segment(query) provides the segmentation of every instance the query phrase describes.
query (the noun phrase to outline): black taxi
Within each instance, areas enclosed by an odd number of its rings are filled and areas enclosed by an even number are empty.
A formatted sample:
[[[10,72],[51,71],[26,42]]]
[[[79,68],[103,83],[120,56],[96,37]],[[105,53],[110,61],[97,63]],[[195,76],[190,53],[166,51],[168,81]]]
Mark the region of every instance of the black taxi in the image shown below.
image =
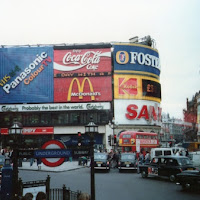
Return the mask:
[[[94,169],[96,170],[100,170],[102,169],[108,171],[110,170],[110,166],[108,154],[106,153],[94,153]]]
[[[118,167],[120,173],[123,170],[137,170],[137,162],[136,155],[133,153],[121,153],[119,158]]]
[[[153,158],[149,164],[144,164],[139,166],[140,172],[142,177],[145,178],[150,175],[152,176],[163,177],[168,177],[170,181],[174,182],[176,179],[177,174],[178,174],[185,170],[194,170],[195,168],[192,164],[191,160],[187,157],[183,156],[160,156]]]

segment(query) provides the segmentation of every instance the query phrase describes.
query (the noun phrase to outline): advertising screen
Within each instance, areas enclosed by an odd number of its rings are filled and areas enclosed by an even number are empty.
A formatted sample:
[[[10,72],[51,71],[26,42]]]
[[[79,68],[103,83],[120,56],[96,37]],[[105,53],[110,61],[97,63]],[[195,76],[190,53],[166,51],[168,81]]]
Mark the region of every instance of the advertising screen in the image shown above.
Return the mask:
[[[103,49],[80,49],[58,50],[54,50],[54,77],[60,77],[91,76],[98,76],[107,75],[106,71],[107,72],[111,73],[111,50],[110,48],[107,48]]]
[[[136,44],[114,44],[114,70],[117,71],[117,70],[122,71],[137,71],[155,74],[158,76],[160,75],[160,69],[161,69],[159,56],[158,51],[150,47],[144,45]]]
[[[115,119],[116,123],[120,124],[129,125],[156,125],[160,126],[161,124],[161,115],[162,110],[159,103],[151,101],[141,100],[114,100],[114,107]]]
[[[53,102],[53,47],[18,47],[16,48],[1,48],[0,51],[0,103],[34,103],[49,102]]]
[[[54,102],[90,102],[95,101],[93,102],[106,101],[112,101],[112,85],[111,76],[107,76],[109,77],[84,77],[64,78],[55,78],[54,81]]]
[[[157,81],[157,79],[145,76],[128,75],[116,74],[114,76],[114,98],[117,99],[136,99],[147,100],[156,101],[160,103],[161,99],[161,86],[158,79]]]

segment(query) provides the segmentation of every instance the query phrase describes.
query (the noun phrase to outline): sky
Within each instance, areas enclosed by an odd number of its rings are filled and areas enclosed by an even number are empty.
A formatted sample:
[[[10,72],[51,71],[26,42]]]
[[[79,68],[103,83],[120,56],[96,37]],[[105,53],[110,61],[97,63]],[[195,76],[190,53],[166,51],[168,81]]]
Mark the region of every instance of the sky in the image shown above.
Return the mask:
[[[156,48],[158,49],[161,62],[161,73],[160,78],[162,93],[162,100],[161,105],[163,113],[169,113],[171,117],[183,119],[183,109],[186,109],[186,99],[192,100],[193,96],[200,91],[200,11],[199,13],[200,4],[199,0],[123,0],[51,0],[0,0],[0,45],[14,45],[57,44],[89,43],[110,42],[128,42],[130,38],[137,36],[140,38],[150,35],[156,42]]]

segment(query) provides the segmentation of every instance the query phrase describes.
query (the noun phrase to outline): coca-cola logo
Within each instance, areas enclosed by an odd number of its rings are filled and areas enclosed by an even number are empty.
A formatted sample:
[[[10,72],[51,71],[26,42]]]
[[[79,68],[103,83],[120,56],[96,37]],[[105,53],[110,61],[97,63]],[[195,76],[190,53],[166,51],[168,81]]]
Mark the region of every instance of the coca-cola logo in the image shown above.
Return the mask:
[[[101,61],[101,57],[111,57],[111,52],[93,51],[87,51],[83,53],[81,53],[81,51],[76,52],[78,51],[72,50],[74,51],[67,52],[63,57],[62,61],[63,65],[56,63],[54,63],[54,69],[56,69],[62,71],[71,71],[76,70],[81,68],[86,67],[87,70],[91,70],[94,71],[98,69],[100,61]]]

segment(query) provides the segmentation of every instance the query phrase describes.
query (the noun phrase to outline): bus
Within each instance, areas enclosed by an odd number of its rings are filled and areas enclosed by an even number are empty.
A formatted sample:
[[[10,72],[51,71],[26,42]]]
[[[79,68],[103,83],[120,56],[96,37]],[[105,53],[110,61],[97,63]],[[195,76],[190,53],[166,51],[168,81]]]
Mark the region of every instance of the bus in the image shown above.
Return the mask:
[[[141,150],[148,151],[150,152],[151,148],[154,148],[159,147],[158,133],[146,132],[128,131],[123,131],[125,132],[121,132],[119,138],[119,145],[121,148],[122,152],[136,152],[134,151],[140,152]]]
[[[185,142],[185,144],[184,142],[182,146],[187,149],[189,149],[187,150],[191,152],[200,151],[200,142]]]

